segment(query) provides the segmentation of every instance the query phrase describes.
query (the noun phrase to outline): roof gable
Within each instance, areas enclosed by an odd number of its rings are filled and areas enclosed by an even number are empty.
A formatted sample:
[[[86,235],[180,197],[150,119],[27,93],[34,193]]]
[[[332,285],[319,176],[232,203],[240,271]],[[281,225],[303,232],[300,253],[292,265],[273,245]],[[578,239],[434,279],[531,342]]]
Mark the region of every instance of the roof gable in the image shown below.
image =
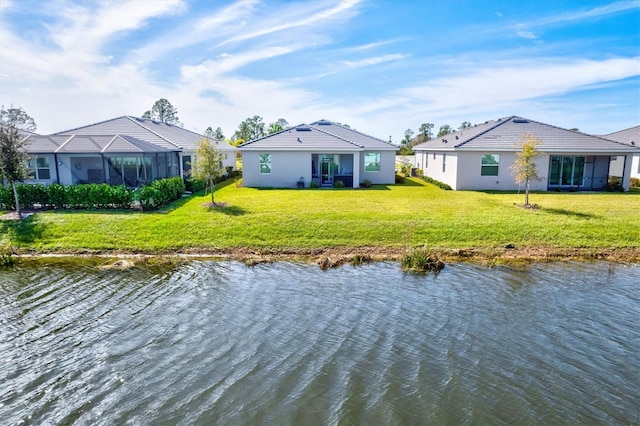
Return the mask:
[[[196,150],[198,141],[205,137],[204,136],[181,127],[166,123],[132,116],[123,116],[57,133],[54,135],[89,135],[93,136],[100,135],[112,135],[130,136],[140,141],[157,145],[167,150]],[[235,151],[236,148],[224,143],[221,149],[228,151]]]
[[[633,146],[640,147],[640,125],[633,127],[605,135],[602,135],[603,138]]]
[[[391,150],[396,150],[397,147],[389,143],[326,120],[321,120],[308,124],[302,124],[247,142],[240,146],[240,150],[247,150],[268,149],[301,151],[312,150],[336,150],[359,151],[372,149]]]
[[[172,151],[155,144],[145,142],[130,136],[114,135],[52,135],[48,136],[32,136],[27,139],[27,152],[35,154],[52,153],[64,154],[99,153],[117,153],[121,154],[132,153],[153,153],[168,152]]]

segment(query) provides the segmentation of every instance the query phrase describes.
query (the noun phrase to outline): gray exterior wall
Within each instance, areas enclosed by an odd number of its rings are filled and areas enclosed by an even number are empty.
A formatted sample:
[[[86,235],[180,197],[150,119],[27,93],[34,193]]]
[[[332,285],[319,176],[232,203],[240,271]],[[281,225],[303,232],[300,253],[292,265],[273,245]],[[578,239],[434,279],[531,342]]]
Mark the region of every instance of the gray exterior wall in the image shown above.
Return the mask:
[[[416,156],[416,163],[420,165],[427,176],[448,184],[455,190],[514,190],[523,189],[522,185],[517,184],[511,172],[511,166],[517,157],[515,152],[488,151],[484,152],[436,152],[434,157],[434,152],[420,151]],[[633,155],[617,155],[617,160],[612,162],[613,170],[609,170],[609,156],[601,153],[587,153],[556,152],[543,154],[536,162],[538,173],[544,180],[531,182],[531,190],[547,191],[551,156],[575,156],[594,157],[593,167],[590,163],[585,163],[585,169],[581,186],[586,189],[599,190],[605,188],[608,175],[618,175],[623,177],[623,189],[628,190],[632,167]],[[481,176],[482,154],[500,154],[500,162],[497,176]],[[446,171],[442,172],[443,154],[446,154]]]
[[[49,161],[49,165],[50,179],[42,179],[26,180],[25,183],[34,184],[40,184],[49,185],[57,182],[56,167],[55,159],[54,154],[32,154],[31,157],[36,158],[36,157],[41,158],[47,158]]]
[[[353,164],[359,171],[359,175],[354,172],[354,188],[367,179],[374,184],[395,184],[395,151],[380,151],[372,150],[367,152],[379,152],[381,165],[379,172],[364,172],[364,160],[365,152],[346,152],[336,151],[324,152],[260,151],[243,151],[243,185],[251,187],[295,188],[299,179],[303,178],[307,188],[312,178],[312,154],[333,154],[358,156],[360,164]],[[271,174],[260,174],[259,159],[259,154],[271,154],[272,169]]]
[[[308,187],[310,181],[312,172],[311,167],[312,161],[310,152],[272,151],[242,151],[243,167],[243,186],[252,187],[295,188],[300,177],[303,177],[306,186]],[[259,158],[260,154],[271,154],[271,174],[260,174]]]
[[[512,152],[506,152],[488,151],[486,152],[459,152],[457,166],[457,186],[453,189],[470,190],[517,190],[524,187],[517,184],[511,172],[511,167],[516,157],[516,153]],[[482,160],[482,155],[488,154],[500,154],[500,162],[498,168],[498,176],[481,176]],[[543,191],[547,189],[547,183],[546,179],[549,171],[549,156],[547,155],[539,158],[536,163],[539,175],[545,177],[544,181],[531,182],[530,189]]]
[[[359,179],[361,184],[365,180],[369,180],[374,184],[395,184],[395,151],[384,151],[368,150],[360,153],[360,175]],[[365,154],[369,152],[370,153],[377,152],[381,153],[380,158],[381,166],[379,172],[365,172],[364,165]]]

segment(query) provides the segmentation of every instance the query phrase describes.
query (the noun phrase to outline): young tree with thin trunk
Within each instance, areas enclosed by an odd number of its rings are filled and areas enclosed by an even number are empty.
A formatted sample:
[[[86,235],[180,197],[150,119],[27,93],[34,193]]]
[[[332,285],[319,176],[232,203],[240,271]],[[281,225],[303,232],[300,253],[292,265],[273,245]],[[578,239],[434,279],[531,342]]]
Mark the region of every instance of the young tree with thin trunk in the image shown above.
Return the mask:
[[[21,131],[32,132],[36,130],[36,125],[34,120],[21,108],[13,108],[5,109],[3,106],[0,110],[0,185],[3,179],[7,180],[12,189],[14,196],[16,208],[16,212],[20,219],[21,213],[19,199],[16,187],[17,183],[28,179],[29,175],[27,165],[29,158],[26,148],[26,136]]]
[[[516,155],[516,159],[512,165],[511,170],[515,180],[520,185],[525,184],[525,206],[530,206],[529,199],[530,183],[533,181],[541,181],[544,179],[538,175],[536,160],[543,154],[536,149],[543,141],[531,134],[524,134],[520,142],[521,149]]]
[[[221,151],[218,147],[219,141],[213,141],[208,138],[202,138],[197,144],[197,149],[192,172],[195,178],[204,180],[211,191],[211,205],[216,206],[214,199],[215,183],[216,179],[223,175],[225,170],[223,164],[223,160],[226,159],[226,154]]]

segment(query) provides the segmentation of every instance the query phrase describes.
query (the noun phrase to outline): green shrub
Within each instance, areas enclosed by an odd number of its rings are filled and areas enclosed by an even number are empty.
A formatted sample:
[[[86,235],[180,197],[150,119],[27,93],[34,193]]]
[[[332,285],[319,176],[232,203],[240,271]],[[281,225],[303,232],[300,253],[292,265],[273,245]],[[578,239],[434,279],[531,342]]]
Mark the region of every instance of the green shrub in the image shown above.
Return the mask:
[[[205,187],[205,181],[203,180],[191,177],[185,180],[185,190],[194,193],[202,191]]]
[[[440,188],[446,190],[452,190],[451,186],[447,184],[427,176],[423,176],[422,179],[427,182],[439,187]]]
[[[65,186],[58,184],[53,184],[46,187],[47,197],[47,203],[50,207],[59,209],[63,208],[67,202],[67,190]]]
[[[89,207],[90,191],[91,193],[90,185],[84,185],[66,186],[67,200],[67,207],[75,209],[85,209]]]
[[[610,192],[623,192],[623,190],[622,183],[617,181],[613,181],[615,182],[611,182],[607,183],[606,188],[607,191]]]
[[[136,189],[134,193],[134,200],[138,202],[140,206],[140,208],[144,211],[154,210],[160,207],[161,203],[158,201],[161,199],[161,195],[160,191],[156,188],[152,186],[147,186]]]
[[[11,187],[5,187],[0,184],[0,209],[7,210],[11,210],[15,209],[15,202]]]
[[[635,187],[640,187],[640,178],[636,178],[632,177],[631,179],[630,177],[630,186]]]
[[[170,202],[180,198],[185,191],[185,185],[181,177],[173,177],[157,180],[152,182],[150,186],[154,188],[159,191],[159,204],[162,205],[168,204]]]
[[[344,182],[342,180],[338,180],[334,183],[334,187],[337,188],[344,188],[345,186]]]
[[[130,208],[133,200],[133,191],[128,190],[124,185],[111,187],[110,200],[110,204],[114,207],[120,209],[125,209]]]
[[[424,175],[424,173],[422,169],[420,168],[416,168],[414,171],[416,177],[423,177]]]
[[[311,188],[316,188],[318,187],[318,183],[314,180],[311,180],[309,186]]]
[[[16,189],[18,193],[21,208],[29,209],[33,209],[37,205],[43,207],[47,204],[48,198],[46,190],[44,185],[40,184],[20,184],[22,185],[17,185]]]
[[[154,181],[150,185],[137,189],[133,195],[133,199],[139,203],[140,208],[145,211],[158,209],[158,208],[180,198],[186,189],[184,181],[179,177],[174,177]]]
[[[371,180],[367,179],[362,182],[361,186],[365,188],[370,188],[372,187],[372,183]]]

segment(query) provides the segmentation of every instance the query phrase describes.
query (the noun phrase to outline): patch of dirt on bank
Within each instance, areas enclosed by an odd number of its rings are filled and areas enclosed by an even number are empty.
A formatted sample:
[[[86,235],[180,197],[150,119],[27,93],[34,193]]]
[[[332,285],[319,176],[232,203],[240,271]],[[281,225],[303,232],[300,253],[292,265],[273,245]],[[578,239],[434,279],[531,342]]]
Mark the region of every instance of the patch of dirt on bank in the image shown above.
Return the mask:
[[[281,261],[296,261],[313,263],[324,269],[336,267],[347,264],[356,265],[380,261],[399,261],[411,248],[360,247],[356,248],[342,247],[329,248],[301,249],[292,248],[272,249],[264,248],[196,249],[147,253],[120,251],[85,251],[45,253],[17,251],[16,256],[22,259],[56,257],[105,258],[130,259],[149,264],[173,264],[196,259],[235,260],[250,266]],[[456,249],[434,248],[428,250],[445,263],[472,262],[491,267],[501,266],[524,270],[532,263],[562,261],[591,261],[596,260],[623,263],[640,263],[640,247],[630,248],[608,248],[598,249],[537,247],[529,248],[516,248],[508,245],[508,248],[470,248]]]
[[[13,211],[2,215],[0,215],[0,220],[19,220],[24,219],[34,214],[34,212],[28,211],[21,211],[21,216],[19,216],[17,212]]]

